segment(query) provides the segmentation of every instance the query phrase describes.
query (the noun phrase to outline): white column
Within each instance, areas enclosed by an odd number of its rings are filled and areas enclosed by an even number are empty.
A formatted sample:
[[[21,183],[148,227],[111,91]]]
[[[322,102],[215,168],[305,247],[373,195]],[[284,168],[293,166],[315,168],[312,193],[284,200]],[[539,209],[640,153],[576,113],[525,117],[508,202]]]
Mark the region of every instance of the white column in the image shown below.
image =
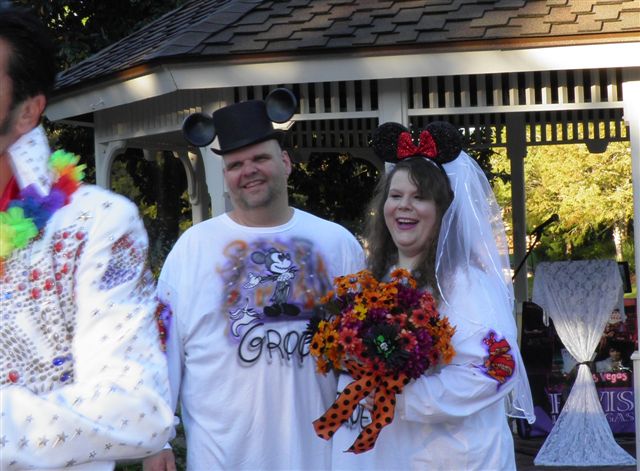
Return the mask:
[[[408,111],[408,99],[406,91],[406,79],[384,79],[378,81],[378,101],[379,123],[392,122],[396,122],[408,126],[409,122]]]
[[[525,257],[527,248],[526,237],[526,214],[525,191],[524,158],[527,152],[526,143],[526,134],[525,117],[523,113],[507,113],[506,117],[507,133],[507,152],[511,165],[512,209],[512,228],[514,252],[513,269],[517,267]],[[522,303],[528,299],[527,272],[527,263],[524,263],[514,282],[514,292],[516,300],[517,311],[520,315]]]
[[[629,127],[632,164],[633,197],[634,205],[634,240],[636,275],[640,267],[640,106],[640,69],[624,70],[623,82],[624,112],[624,120]],[[636,350],[632,356],[633,364],[635,419],[636,450],[640,450],[640,353]],[[636,276],[636,296],[640,293],[640,277]],[[640,460],[637,460],[637,469],[640,470]]]
[[[192,211],[192,221],[194,225],[204,220],[208,217],[209,197],[207,189],[202,155],[193,153],[180,151],[177,156],[184,166],[187,178],[188,193]]]
[[[126,148],[127,142],[123,140],[117,141],[111,141],[107,143],[100,143],[94,140],[96,177],[96,184],[104,188],[110,189],[111,177],[111,165],[116,156],[123,152]]]
[[[227,193],[224,179],[223,168],[223,161],[221,156],[215,153],[208,147],[199,149],[204,166],[206,179],[206,184],[211,198],[212,212],[212,216],[216,216],[231,210],[232,206]],[[213,145],[218,145],[215,141]]]
[[[226,190],[226,185],[224,181],[222,157],[212,151],[211,147],[219,148],[217,137],[210,145],[199,149],[199,155],[204,171],[204,179],[209,195],[211,202],[212,216],[216,216],[231,210],[232,206]],[[234,93],[232,88],[217,90],[210,101],[202,106],[203,112],[210,113],[234,102]]]

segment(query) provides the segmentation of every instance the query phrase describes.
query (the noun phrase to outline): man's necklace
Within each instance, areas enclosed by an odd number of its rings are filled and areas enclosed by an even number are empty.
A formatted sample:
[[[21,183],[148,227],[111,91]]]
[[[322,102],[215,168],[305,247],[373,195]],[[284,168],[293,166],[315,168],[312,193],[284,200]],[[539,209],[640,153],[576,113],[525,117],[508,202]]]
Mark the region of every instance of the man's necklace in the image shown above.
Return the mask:
[[[71,153],[59,150],[50,155],[49,166],[53,173],[54,181],[48,195],[42,197],[32,184],[21,190],[18,197],[10,201],[6,210],[0,213],[0,277],[4,272],[4,263],[15,250],[25,248],[34,238],[38,236],[54,213],[69,203],[72,194],[76,191],[84,177],[84,171],[85,165],[78,165],[79,157]]]

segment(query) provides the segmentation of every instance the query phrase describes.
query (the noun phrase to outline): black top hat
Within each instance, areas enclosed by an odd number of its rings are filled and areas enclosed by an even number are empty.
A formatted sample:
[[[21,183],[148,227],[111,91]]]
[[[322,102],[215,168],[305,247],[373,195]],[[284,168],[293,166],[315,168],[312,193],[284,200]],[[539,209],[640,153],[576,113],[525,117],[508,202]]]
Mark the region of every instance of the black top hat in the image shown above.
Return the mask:
[[[273,122],[281,123],[289,120],[293,115],[298,102],[292,92],[284,88],[280,88],[272,91],[265,100],[254,100],[237,103],[222,108],[215,111],[212,116],[201,113],[195,113],[187,117],[183,124],[183,133],[187,141],[196,146],[203,147],[211,143],[217,135],[219,142],[220,149],[211,149],[218,154],[225,154],[256,143],[271,139],[278,139],[283,135],[282,131],[274,129]]]

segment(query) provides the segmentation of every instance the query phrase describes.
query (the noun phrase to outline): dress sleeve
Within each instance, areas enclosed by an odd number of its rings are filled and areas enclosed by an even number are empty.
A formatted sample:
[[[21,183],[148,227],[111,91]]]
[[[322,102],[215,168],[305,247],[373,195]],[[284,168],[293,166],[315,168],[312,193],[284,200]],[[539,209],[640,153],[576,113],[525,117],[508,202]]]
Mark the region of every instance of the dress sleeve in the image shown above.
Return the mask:
[[[436,373],[422,376],[405,387],[402,395],[398,397],[399,412],[406,420],[435,423],[448,421],[469,416],[505,398],[513,387],[511,380],[514,364],[507,341],[498,333],[489,329],[483,329],[455,344],[456,354],[451,364],[446,366]],[[496,350],[493,354],[489,352],[490,348]]]
[[[516,369],[516,360],[519,356],[516,331],[502,332],[499,327],[509,324],[499,324],[499,319],[511,315],[511,306],[490,283],[489,277],[484,277],[481,271],[476,271],[470,276],[458,276],[453,298],[441,310],[441,314],[446,315],[457,330],[452,340],[456,353],[450,364],[433,373],[424,375],[407,385],[399,399],[400,413],[408,420],[427,422],[441,422],[469,416],[505,398],[515,385]]]
[[[152,277],[146,267],[147,236],[135,206],[125,199],[109,195],[104,205],[97,204],[84,214],[91,215],[82,235],[86,240],[81,251],[75,254],[76,268],[72,301],[75,305],[75,320],[70,341],[73,359],[73,383],[52,390],[36,393],[22,386],[9,386],[2,390],[2,410],[0,426],[0,468],[5,469],[37,467],[61,467],[90,462],[143,457],[162,448],[169,434],[173,416],[168,404],[169,392],[165,358],[160,349],[158,330],[154,317],[155,307]]]
[[[184,351],[179,323],[183,316],[179,315],[180,311],[180,302],[175,278],[179,276],[176,271],[180,265],[173,262],[177,257],[176,253],[178,249],[177,245],[167,258],[159,278],[157,289],[158,313],[160,317],[164,333],[164,339],[163,344],[167,360],[171,395],[171,401],[172,411],[176,410],[179,397],[182,379],[182,366],[184,362]],[[176,416],[176,424],[178,420]]]

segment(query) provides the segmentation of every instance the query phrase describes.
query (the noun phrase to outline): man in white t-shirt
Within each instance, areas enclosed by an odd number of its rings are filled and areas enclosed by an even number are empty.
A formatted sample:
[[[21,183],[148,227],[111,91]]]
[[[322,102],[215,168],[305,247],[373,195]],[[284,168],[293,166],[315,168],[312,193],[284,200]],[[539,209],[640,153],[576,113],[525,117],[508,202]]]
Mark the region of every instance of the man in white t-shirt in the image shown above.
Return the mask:
[[[295,108],[295,97],[281,89],[264,101],[254,100],[231,105],[214,112],[212,117],[199,117],[193,128],[215,130],[203,142],[191,134],[189,120],[185,123],[185,133],[195,146],[206,146],[217,136],[220,149],[212,149],[223,157],[225,180],[234,210],[191,227],[178,241],[165,262],[158,285],[158,295],[167,331],[167,349],[174,404],[179,401],[187,439],[187,467],[193,471],[220,469],[237,470],[330,469],[331,445],[316,436],[312,424],[335,400],[336,378],[316,373],[305,330],[316,302],[330,289],[333,277],[357,271],[363,267],[363,252],[355,238],[343,227],[289,206],[286,183],[292,167],[289,155],[281,147],[271,121],[289,120]],[[172,453],[166,450],[145,461],[145,470],[173,470],[175,465]],[[270,111],[273,95],[289,110],[288,116],[275,117]]]

